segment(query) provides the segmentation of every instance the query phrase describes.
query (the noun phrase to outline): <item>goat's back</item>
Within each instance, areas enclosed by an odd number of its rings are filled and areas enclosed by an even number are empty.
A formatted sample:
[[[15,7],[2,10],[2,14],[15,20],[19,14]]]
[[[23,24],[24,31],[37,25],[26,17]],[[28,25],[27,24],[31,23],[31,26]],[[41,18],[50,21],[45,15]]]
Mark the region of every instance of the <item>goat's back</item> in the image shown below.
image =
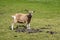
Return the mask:
[[[16,14],[16,17],[17,21],[22,22],[26,22],[28,20],[27,15],[29,14]]]

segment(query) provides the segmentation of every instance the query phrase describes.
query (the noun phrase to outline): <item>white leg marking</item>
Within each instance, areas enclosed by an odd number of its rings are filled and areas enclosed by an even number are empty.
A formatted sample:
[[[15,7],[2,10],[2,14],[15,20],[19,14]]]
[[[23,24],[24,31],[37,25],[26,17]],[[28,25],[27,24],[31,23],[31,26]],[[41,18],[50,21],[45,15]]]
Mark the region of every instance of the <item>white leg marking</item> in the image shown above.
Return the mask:
[[[30,29],[30,24],[27,24],[27,29]]]
[[[13,25],[12,23],[11,29],[13,30],[14,23]]]

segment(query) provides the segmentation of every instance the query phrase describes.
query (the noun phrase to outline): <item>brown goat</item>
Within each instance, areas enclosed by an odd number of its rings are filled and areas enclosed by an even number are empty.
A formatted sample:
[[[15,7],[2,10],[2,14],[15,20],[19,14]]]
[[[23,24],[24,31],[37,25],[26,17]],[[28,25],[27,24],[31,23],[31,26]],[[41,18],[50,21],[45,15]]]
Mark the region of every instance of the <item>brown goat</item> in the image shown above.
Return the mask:
[[[16,13],[16,14],[12,16],[14,20],[13,21],[12,26],[11,24],[11,28],[13,31],[13,27],[15,23],[25,23],[28,30],[29,28],[30,30],[30,23],[32,16],[33,11],[24,10],[28,12],[28,14],[18,13]]]

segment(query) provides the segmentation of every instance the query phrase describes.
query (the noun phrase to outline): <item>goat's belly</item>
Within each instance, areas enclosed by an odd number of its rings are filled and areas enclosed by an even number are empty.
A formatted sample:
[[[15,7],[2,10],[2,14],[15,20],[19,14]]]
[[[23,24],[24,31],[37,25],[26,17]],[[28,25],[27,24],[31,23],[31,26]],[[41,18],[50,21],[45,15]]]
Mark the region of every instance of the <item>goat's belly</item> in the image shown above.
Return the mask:
[[[18,23],[25,23],[23,22],[19,22],[18,20]]]
[[[16,21],[19,23],[25,23],[25,21]]]

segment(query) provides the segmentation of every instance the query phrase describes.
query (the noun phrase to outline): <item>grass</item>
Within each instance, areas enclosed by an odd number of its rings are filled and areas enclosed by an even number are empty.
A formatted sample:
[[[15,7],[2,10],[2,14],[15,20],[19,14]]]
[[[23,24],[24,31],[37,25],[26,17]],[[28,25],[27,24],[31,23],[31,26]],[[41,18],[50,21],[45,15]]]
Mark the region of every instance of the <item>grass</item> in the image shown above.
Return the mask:
[[[60,40],[60,0],[0,0],[0,40]],[[9,30],[9,26],[11,25],[12,20],[11,15],[17,13],[17,12],[21,12],[26,13],[24,10],[25,9],[34,10],[35,12],[33,15],[31,23],[31,28],[40,28],[45,27],[49,27],[52,29],[44,29],[44,32],[34,33],[29,34],[27,33],[20,33],[13,31]],[[45,32],[49,30],[52,31],[56,31],[57,33],[58,34],[54,34],[52,35]],[[52,25],[50,26],[45,26],[47,25]],[[16,36],[18,37],[15,37]]]

